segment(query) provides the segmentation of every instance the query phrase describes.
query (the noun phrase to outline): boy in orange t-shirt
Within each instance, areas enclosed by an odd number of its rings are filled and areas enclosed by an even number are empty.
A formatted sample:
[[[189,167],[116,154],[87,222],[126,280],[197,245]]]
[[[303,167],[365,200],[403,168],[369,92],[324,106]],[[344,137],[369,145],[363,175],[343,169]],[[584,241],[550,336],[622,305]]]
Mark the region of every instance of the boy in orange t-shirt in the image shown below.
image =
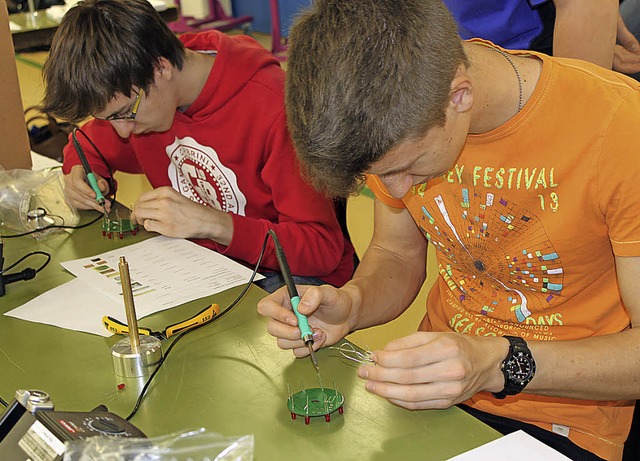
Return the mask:
[[[368,390],[408,409],[446,408],[458,403],[502,432],[524,428],[574,460],[620,460],[631,422],[634,400],[640,398],[640,329],[632,327],[640,321],[640,173],[640,139],[634,135],[640,113],[640,88],[635,80],[588,63],[527,52],[509,52],[483,41],[461,42],[447,10],[437,1],[354,0],[349,2],[320,1],[292,30],[287,97],[289,124],[299,157],[314,181],[332,194],[347,195],[356,190],[364,174],[376,197],[374,236],[353,279],[342,288],[303,287],[299,309],[314,327],[317,347],[331,345],[350,332],[394,319],[410,305],[424,280],[427,241],[437,253],[440,274],[428,297],[426,314],[418,333],[396,340],[372,355],[376,365],[361,366],[359,374]],[[257,309],[272,319],[268,330],[297,355],[305,355],[286,294],[281,291],[264,299]]]

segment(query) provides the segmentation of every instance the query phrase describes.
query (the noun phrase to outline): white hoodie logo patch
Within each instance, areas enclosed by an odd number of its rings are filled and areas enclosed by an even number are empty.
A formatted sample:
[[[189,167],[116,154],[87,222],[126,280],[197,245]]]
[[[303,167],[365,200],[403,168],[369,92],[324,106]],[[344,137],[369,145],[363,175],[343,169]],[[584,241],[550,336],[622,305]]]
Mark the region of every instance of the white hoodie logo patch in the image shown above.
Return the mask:
[[[236,175],[232,170],[223,165],[214,149],[200,144],[191,137],[187,137],[180,139],[176,138],[173,144],[167,146],[166,152],[170,159],[168,174],[174,189],[194,201],[214,208],[244,216],[245,214],[246,197],[238,187]]]

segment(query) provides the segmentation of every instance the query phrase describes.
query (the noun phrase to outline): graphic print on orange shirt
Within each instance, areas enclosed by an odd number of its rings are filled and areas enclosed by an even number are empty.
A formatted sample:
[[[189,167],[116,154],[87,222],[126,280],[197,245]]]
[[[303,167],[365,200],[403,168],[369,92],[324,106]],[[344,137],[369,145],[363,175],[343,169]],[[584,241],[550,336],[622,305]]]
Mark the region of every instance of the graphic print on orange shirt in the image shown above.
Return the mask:
[[[468,309],[471,305],[480,307],[480,314],[513,320],[521,323],[534,313],[539,313],[550,308],[562,291],[564,274],[560,257],[549,240],[541,222],[535,214],[502,197],[499,193],[481,192],[463,188],[457,191],[443,192],[421,206],[421,216],[417,221],[423,233],[440,254],[440,271],[453,293],[459,293],[458,301]]]

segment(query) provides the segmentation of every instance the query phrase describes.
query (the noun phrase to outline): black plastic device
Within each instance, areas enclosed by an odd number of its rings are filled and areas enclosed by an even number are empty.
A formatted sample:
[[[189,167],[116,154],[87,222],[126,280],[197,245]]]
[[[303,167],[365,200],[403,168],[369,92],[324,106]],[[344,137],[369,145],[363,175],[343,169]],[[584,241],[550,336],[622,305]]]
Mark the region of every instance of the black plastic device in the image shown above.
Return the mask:
[[[65,441],[81,440],[95,436],[130,437],[147,437],[141,431],[128,421],[108,411],[106,407],[101,406],[90,412],[70,412],[54,411],[47,394],[40,391],[16,391],[16,397],[0,417],[0,460],[23,461],[59,461],[63,459],[65,448]],[[23,398],[25,392],[31,396],[35,393],[36,397],[42,401],[35,404]]]

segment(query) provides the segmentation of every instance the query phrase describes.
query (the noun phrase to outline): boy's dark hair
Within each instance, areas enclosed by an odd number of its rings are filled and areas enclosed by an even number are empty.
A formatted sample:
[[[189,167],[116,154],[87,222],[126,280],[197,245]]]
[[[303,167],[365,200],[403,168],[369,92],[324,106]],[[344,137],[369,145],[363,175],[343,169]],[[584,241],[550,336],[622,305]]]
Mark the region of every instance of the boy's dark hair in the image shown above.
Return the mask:
[[[454,21],[441,0],[317,0],[312,7],[297,19],[291,31],[286,89],[286,105],[290,131],[301,162],[309,178],[316,188],[334,196],[348,196],[359,189],[365,171],[398,143],[424,135],[431,127],[444,124],[446,107],[450,99],[450,85],[459,66],[468,62]]]
[[[86,0],[80,2],[66,13],[53,38],[49,56],[44,66],[45,96],[41,107],[43,111],[73,122],[77,122],[104,109],[117,92],[129,96],[134,86],[148,90],[154,79],[154,72],[161,58],[165,58],[178,69],[182,69],[186,49],[147,0]]]

